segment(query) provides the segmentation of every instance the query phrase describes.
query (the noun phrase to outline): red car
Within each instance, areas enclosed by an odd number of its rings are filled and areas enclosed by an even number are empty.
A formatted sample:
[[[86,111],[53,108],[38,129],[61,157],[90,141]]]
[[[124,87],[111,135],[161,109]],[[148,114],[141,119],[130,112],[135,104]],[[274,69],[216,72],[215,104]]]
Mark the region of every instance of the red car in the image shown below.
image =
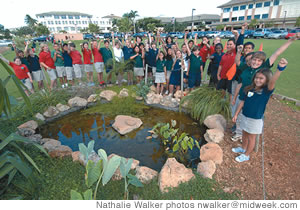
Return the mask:
[[[285,37],[285,39],[290,39],[288,38],[292,37],[296,35],[296,33],[300,32],[300,29],[293,29],[295,30],[291,30]]]

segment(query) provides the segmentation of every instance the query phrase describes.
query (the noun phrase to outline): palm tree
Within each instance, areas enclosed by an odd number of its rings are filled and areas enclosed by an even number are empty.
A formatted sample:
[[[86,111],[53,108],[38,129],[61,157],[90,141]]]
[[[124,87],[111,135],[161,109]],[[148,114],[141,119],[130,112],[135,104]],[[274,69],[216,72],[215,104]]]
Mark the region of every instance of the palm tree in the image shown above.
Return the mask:
[[[32,27],[36,25],[38,21],[30,16],[31,15],[26,14],[25,18],[25,22],[28,26]]]
[[[135,17],[139,16],[138,13],[138,11],[134,11],[132,10],[128,13],[124,13],[123,16],[124,18],[128,18],[130,20],[134,27],[134,33],[136,33],[135,22]]]

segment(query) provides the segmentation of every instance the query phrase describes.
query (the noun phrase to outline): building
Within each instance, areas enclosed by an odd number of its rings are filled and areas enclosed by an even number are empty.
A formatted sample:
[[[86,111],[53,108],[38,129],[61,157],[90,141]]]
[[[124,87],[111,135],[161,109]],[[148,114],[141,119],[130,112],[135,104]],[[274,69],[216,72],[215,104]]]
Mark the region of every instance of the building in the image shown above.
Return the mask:
[[[220,19],[218,23],[213,24],[214,27],[223,23],[227,27],[240,28],[243,23],[246,22],[250,23],[252,19],[256,19],[259,25],[258,27],[265,27],[269,25],[273,27],[288,28],[293,28],[296,22],[296,18],[300,16],[300,0],[232,0],[222,5],[218,6],[221,10],[221,15]]]
[[[211,24],[219,22],[220,18],[220,16],[216,14],[198,14],[200,15],[196,15],[184,17],[154,17],[154,19],[161,20],[162,23],[164,24],[171,23],[174,19],[179,23],[185,23],[189,25],[189,26],[186,28],[190,30],[192,25],[192,22],[194,22],[194,25],[195,29],[200,25],[205,25],[205,27],[209,29]]]
[[[55,11],[53,12],[49,12],[37,14],[36,15],[38,22],[43,24],[43,25],[47,26],[51,33],[57,33],[63,30],[68,32],[69,33],[76,33],[80,31],[80,29],[88,28],[89,23],[97,24],[100,28],[101,32],[106,33],[104,32],[109,32],[112,27],[112,18],[110,17],[118,18],[118,16],[110,15],[111,16],[99,17],[88,14],[76,12],[71,12]]]

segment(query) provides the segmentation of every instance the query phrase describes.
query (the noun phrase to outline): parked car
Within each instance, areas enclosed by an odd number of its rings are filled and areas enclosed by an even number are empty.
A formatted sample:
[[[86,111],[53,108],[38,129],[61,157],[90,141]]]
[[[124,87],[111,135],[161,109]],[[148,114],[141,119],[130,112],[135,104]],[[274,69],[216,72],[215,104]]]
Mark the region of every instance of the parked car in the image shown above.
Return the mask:
[[[180,32],[171,32],[167,34],[169,35],[167,36],[171,36],[173,38],[177,37],[179,39],[183,39],[184,37],[184,33]]]
[[[42,42],[46,42],[48,37],[46,36],[42,36],[38,37],[34,37],[33,40],[34,41]]]
[[[271,34],[271,30],[266,28],[258,28],[260,29],[256,29],[253,35],[253,38],[265,38],[270,32]]]
[[[230,31],[224,31],[220,32],[220,36],[219,34],[220,38],[231,39],[229,38],[234,38],[235,37],[234,34]]]
[[[208,32],[207,32],[206,36],[209,38],[214,38],[218,36],[220,36],[221,32],[217,31],[210,31]]]
[[[103,39],[104,38],[104,34],[98,34],[94,36],[96,37],[94,38],[99,39]]]
[[[111,33],[105,33],[104,36],[105,39],[109,38],[110,40],[111,38]]]
[[[268,34],[266,38],[271,39],[277,39],[284,38],[287,34],[287,32],[282,30],[278,30],[274,31]]]
[[[91,34],[83,34],[83,39],[86,40],[94,39],[94,36]]]
[[[300,29],[293,29],[295,30],[291,30],[285,37],[285,39],[290,39],[288,38],[292,37],[296,35],[296,33],[300,32]]]
[[[11,45],[14,43],[10,40],[0,40],[0,47],[6,47]]]
[[[244,35],[245,38],[253,38],[253,35],[255,31],[253,30],[245,30]]]
[[[160,33],[160,37],[165,38],[167,37],[167,34],[165,33]]]

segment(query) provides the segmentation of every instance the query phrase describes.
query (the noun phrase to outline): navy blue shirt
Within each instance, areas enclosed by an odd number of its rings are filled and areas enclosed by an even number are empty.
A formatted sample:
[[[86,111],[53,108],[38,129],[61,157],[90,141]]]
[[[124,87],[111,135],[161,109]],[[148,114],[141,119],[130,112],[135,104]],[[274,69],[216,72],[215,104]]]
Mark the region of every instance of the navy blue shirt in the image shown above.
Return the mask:
[[[154,50],[151,48],[150,47],[149,51],[146,56],[147,60],[147,62],[150,66],[155,67],[156,65],[156,60],[158,52],[158,49]]]
[[[64,51],[62,54],[62,55],[64,59],[64,66],[67,67],[72,67],[72,59],[70,55],[69,56],[68,52]]]
[[[39,61],[39,57],[36,55],[33,56],[35,57],[28,56],[27,59],[28,63],[28,67],[30,71],[31,72],[32,72],[36,71],[41,70],[40,64]]]
[[[179,59],[178,58],[175,62],[173,69],[173,71],[177,71],[181,70],[181,60]]]
[[[249,118],[256,119],[262,119],[265,111],[266,106],[270,97],[274,90],[268,90],[268,87],[264,87],[261,91],[257,92],[253,91],[255,90],[248,91],[247,95],[245,95],[245,100],[243,108],[243,115]]]
[[[133,52],[133,49],[131,48],[127,48],[129,47],[125,46],[121,49],[123,50],[124,58],[125,62],[126,60],[130,60],[130,58]]]
[[[218,70],[219,65],[221,61],[222,57],[225,53],[221,52],[220,56],[218,53],[213,53],[215,54],[211,55],[215,57],[213,58],[211,64],[214,71],[215,69]]]

